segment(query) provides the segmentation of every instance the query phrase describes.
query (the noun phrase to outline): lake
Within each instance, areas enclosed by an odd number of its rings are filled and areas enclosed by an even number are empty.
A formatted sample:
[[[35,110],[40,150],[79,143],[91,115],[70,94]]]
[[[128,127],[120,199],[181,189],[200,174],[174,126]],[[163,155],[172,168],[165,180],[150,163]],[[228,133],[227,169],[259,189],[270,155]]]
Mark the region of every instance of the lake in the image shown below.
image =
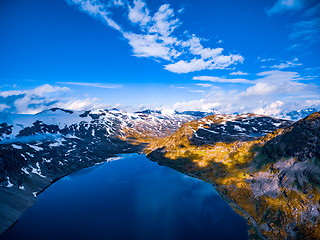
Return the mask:
[[[39,195],[35,204],[23,214],[17,223],[3,234],[0,239],[30,239],[34,240],[53,239],[74,239],[79,240],[86,239],[111,240],[115,239],[136,240],[144,240],[209,239],[248,239],[247,234],[248,227],[244,219],[232,210],[230,206],[219,196],[211,184],[185,175],[169,168],[148,160],[144,155],[132,154],[120,155],[120,159],[104,163],[91,168],[82,170],[62,178]]]

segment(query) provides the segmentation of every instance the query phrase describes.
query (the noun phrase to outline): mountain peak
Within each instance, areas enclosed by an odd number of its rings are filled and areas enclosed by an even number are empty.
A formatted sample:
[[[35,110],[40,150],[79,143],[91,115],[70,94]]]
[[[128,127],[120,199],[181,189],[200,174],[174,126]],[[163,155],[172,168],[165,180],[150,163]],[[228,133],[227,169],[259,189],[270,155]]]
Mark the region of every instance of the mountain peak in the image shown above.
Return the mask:
[[[71,114],[74,112],[72,110],[68,110],[61,108],[50,108],[52,109],[45,110],[37,114],[43,114],[55,112],[63,112]]]

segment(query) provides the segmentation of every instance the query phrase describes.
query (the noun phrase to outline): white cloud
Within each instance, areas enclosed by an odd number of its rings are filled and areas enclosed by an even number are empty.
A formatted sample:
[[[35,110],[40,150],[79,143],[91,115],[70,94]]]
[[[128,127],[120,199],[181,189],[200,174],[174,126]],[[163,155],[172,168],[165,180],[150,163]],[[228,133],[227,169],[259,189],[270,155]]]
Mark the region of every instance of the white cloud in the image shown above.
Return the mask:
[[[112,89],[116,88],[120,88],[123,86],[120,84],[109,84],[99,83],[83,82],[57,82],[60,84],[72,85],[85,86],[101,88]]]
[[[65,87],[54,86],[47,84],[45,84],[30,90],[12,91],[4,91],[0,92],[0,111],[5,111],[10,113],[14,113],[33,114],[45,110],[49,108],[58,107],[74,110],[83,110],[89,108],[94,108],[98,99],[96,98],[77,98],[71,94],[68,95],[70,89]]]
[[[248,75],[250,74],[240,71],[235,71],[237,72],[232,72],[228,74],[231,75],[239,75],[237,76],[244,75]]]
[[[260,96],[268,94],[275,92],[276,89],[277,91],[278,85],[273,85],[266,82],[259,82],[254,85],[254,86],[247,88],[247,90],[245,92],[241,93],[243,96]]]
[[[71,4],[75,4],[80,7],[79,8],[80,10],[85,12],[96,18],[100,19],[105,23],[116,30],[122,32],[121,28],[115,21],[111,19],[109,10],[108,10],[106,5],[98,0],[66,0],[66,1]],[[115,4],[120,3],[115,1]]]
[[[187,73],[207,69],[212,65],[211,61],[206,61],[202,59],[196,59],[196,58],[188,62],[181,60],[175,63],[171,64],[165,65],[165,69],[176,73]]]
[[[133,49],[134,56],[141,57],[153,58],[158,61],[160,59],[171,62],[164,65],[165,69],[177,73],[185,73],[209,69],[224,69],[233,64],[242,63],[244,59],[241,55],[237,54],[222,55],[223,48],[212,48],[203,46],[200,38],[194,35],[189,35],[185,34],[179,35],[174,35],[174,30],[181,25],[180,20],[175,17],[174,11],[169,4],[164,4],[160,6],[158,10],[154,15],[150,14],[151,11],[147,8],[146,3],[142,0],[134,0],[132,5],[123,3],[122,1],[115,1],[106,3],[99,0],[67,0],[68,2],[79,6],[80,10],[86,12],[92,16],[101,20],[114,29],[119,31]],[[128,31],[118,25],[111,17],[115,10],[125,10],[125,15],[127,12],[130,23],[138,27],[137,31]],[[177,12],[181,14],[182,10]]]
[[[193,55],[200,55],[202,59],[206,59],[215,57],[220,54],[223,50],[223,48],[217,48],[213,49],[209,48],[204,48],[200,42],[200,38],[199,38],[194,35],[192,35],[192,36],[188,41],[182,42],[182,46],[185,47],[189,47],[190,51]]]
[[[174,110],[208,110],[214,108],[223,113],[246,112],[252,112],[262,114],[277,116],[287,110],[303,109],[312,106],[320,106],[320,94],[319,87],[305,82],[298,82],[304,79],[296,72],[294,72],[275,70],[257,73],[257,78],[251,81],[252,85],[241,91],[237,89],[225,90],[231,88],[218,88],[212,87],[207,95],[202,99],[176,103],[173,107]],[[230,80],[221,78],[205,76],[196,77],[197,78],[221,82]]]
[[[265,12],[270,16],[274,14],[282,13],[288,11],[297,10],[295,11],[302,9],[304,6],[304,0],[277,0],[273,6]]]
[[[5,109],[10,108],[8,105],[4,104],[0,104],[0,111],[4,111]]]
[[[280,101],[275,101],[270,104],[266,105],[267,106],[256,108],[258,109],[253,110],[254,113],[263,115],[272,116],[276,116],[281,114],[282,112],[283,114],[283,109],[281,108],[284,104],[284,102]]]
[[[129,40],[129,44],[133,47],[133,51],[135,55],[135,56],[142,57],[149,57],[160,58],[166,60],[170,60],[171,58],[175,58],[179,56],[179,53],[174,49],[169,46],[162,41],[160,41],[158,36],[156,35],[148,35],[140,34],[128,33],[124,33],[124,37]]]
[[[291,72],[275,70],[267,71],[256,74],[263,77],[255,80],[255,85],[246,89],[247,90],[239,94],[242,96],[247,96],[245,97],[253,96],[262,97],[266,95],[275,96],[275,95],[286,94],[294,95],[295,94],[303,94],[312,87],[306,84],[297,81],[302,79],[297,72]]]
[[[221,83],[238,83],[249,84],[253,84],[254,82],[250,80],[244,79],[231,79],[219,77],[211,76],[196,76],[191,79],[195,80],[208,81],[212,82]]]
[[[189,92],[198,93],[204,93],[204,91],[202,90],[189,90]]]
[[[175,63],[171,64],[165,65],[165,69],[176,73],[186,73],[198,71],[208,69],[210,70],[215,69],[224,69],[231,65],[231,64],[235,64],[239,62],[242,63],[244,59],[243,58],[243,57],[239,55],[235,55],[231,54],[231,55],[224,56],[226,55],[219,55],[216,57],[208,59],[210,60],[199,59],[195,58],[190,61],[187,61],[181,60]]]
[[[296,58],[291,61],[288,61],[281,63],[277,65],[270,66],[270,68],[279,69],[283,69],[292,67],[301,66],[302,64],[298,62],[298,59]]]
[[[49,93],[60,92],[69,91],[70,89],[66,87],[53,86],[48,84],[45,84],[38,87],[33,90],[30,91],[30,93],[41,96],[43,96]]]
[[[44,84],[31,90],[23,90],[25,91],[17,90],[3,91],[1,92],[0,90],[0,96],[4,97],[5,98],[9,96],[16,95],[30,94],[34,94],[40,96],[41,96],[45,95],[49,93],[62,92],[69,91],[70,89],[66,87],[53,86],[48,84]]]
[[[149,15],[149,10],[144,6],[146,5],[143,1],[139,0],[134,0],[134,4],[133,2],[134,7],[131,7],[129,4],[129,12],[128,16],[132,23],[137,23],[141,25],[141,26],[145,26],[146,24],[150,22],[151,19]]]
[[[196,86],[206,87],[206,88],[214,86],[211,84],[199,83],[195,85],[198,85]]]
[[[157,13],[156,12],[152,19],[154,22],[153,26],[150,27],[149,30],[150,33],[157,33],[162,35],[163,36],[169,36],[173,31],[179,25],[179,21],[178,19],[174,19],[174,13],[173,9],[170,8],[169,4],[165,4],[161,5]]]
[[[11,90],[9,91],[4,91],[0,92],[0,96],[4,97],[5,98],[12,95],[18,95],[23,94],[23,92],[18,90]]]
[[[61,108],[73,110],[78,111],[90,109],[95,108],[97,107],[96,102],[100,100],[97,98],[87,98],[83,99],[71,99],[65,102],[60,102],[56,105]]]
[[[172,107],[173,110],[184,111],[193,110],[208,111],[208,110],[216,108],[220,106],[220,104],[216,102],[212,102],[208,101],[205,99],[202,99],[198,100],[194,100],[186,102],[179,102],[175,103]]]

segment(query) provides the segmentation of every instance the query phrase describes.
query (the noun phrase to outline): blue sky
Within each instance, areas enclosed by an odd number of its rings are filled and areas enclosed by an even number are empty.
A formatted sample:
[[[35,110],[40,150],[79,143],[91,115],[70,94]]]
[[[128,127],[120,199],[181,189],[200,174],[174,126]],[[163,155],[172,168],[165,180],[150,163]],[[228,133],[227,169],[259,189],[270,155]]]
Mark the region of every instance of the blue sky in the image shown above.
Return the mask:
[[[206,110],[214,108],[226,113],[241,112],[252,112],[271,115],[276,115],[284,111],[320,106],[319,76],[320,72],[320,3],[315,0],[275,0],[245,1],[229,0],[219,1],[196,0],[157,1],[139,0],[112,0],[108,1],[96,0],[1,0],[0,5],[0,106],[0,110],[7,112],[34,113],[52,107],[61,107],[77,110],[114,106],[126,109],[147,108],[164,108],[168,110]]]

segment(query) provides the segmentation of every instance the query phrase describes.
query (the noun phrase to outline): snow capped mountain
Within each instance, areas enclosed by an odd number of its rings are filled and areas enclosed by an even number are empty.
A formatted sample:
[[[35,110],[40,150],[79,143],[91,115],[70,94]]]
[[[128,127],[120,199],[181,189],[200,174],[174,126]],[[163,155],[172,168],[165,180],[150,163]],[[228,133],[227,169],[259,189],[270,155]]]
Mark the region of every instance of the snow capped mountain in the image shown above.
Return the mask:
[[[117,109],[98,109],[81,112],[73,111],[57,108],[53,108],[34,115],[18,114],[0,115],[0,188],[1,206],[11,207],[12,196],[21,200],[18,205],[24,207],[11,211],[11,215],[0,216],[0,233],[10,226],[20,215],[24,208],[30,207],[36,196],[55,180],[80,169],[92,166],[105,161],[121,153],[141,152],[144,145],[133,140],[156,137],[162,137],[172,133],[185,123],[196,118],[188,115],[166,114],[155,111],[144,111],[133,113],[124,112]]]
[[[198,124],[191,139],[192,143],[197,145],[218,142],[228,142],[238,140],[249,140],[254,138],[263,136],[276,130],[276,129],[286,127],[292,125],[293,121],[279,119],[266,116],[262,115],[252,114],[242,114],[240,115],[215,115],[204,118],[196,121]]]
[[[288,120],[296,121],[306,117],[311,114],[320,110],[320,108],[309,108],[305,109],[293,111],[288,112],[281,115],[279,116],[285,119],[290,119]]]
[[[201,118],[212,115],[216,114],[220,114],[220,111],[219,111],[215,109],[211,109],[213,110],[203,111],[185,111],[181,112],[177,111],[174,113],[179,114],[188,115],[193,116],[197,118]]]
[[[57,108],[53,108],[34,115],[20,114],[0,114],[0,187],[5,190],[0,193],[6,195],[1,199],[8,199],[1,204],[10,205],[10,196],[14,195],[28,203],[25,208],[29,206],[38,194],[55,180],[80,169],[92,166],[122,153],[142,152],[146,144],[151,143],[156,139],[167,139],[172,146],[187,137],[190,142],[196,146],[215,143],[220,141],[225,142],[233,140],[251,140],[280,128],[291,125],[293,122],[255,114],[229,115],[220,114],[215,110],[207,112],[195,111],[168,113],[164,111],[145,110],[132,113],[122,111],[116,108],[108,109],[97,109],[85,111],[74,111]],[[4,226],[0,225],[0,232],[10,226],[19,216],[19,211],[9,221],[6,216],[0,216],[0,222],[11,223]],[[297,112],[303,114],[308,112]]]
[[[119,153],[137,151],[139,146],[132,144],[128,138],[133,136],[138,137],[153,136],[160,137],[173,132],[183,124],[194,119],[192,116],[171,114],[164,115],[156,111],[144,111],[133,113],[124,112],[117,109],[99,109],[82,112],[71,111],[57,108],[53,108],[34,115],[11,115],[6,117],[6,122],[0,123],[0,147],[1,151],[0,156],[1,161],[0,166],[0,185],[5,187],[16,188],[27,190],[26,186],[21,185],[21,176],[27,177],[31,177],[35,175],[42,177],[56,178],[56,175],[60,176],[59,172],[64,174],[70,171],[70,168],[80,168],[100,162],[113,155]]]
[[[30,136],[38,134],[50,135],[55,134],[66,136],[84,137],[90,134],[93,138],[97,134],[97,130],[101,133],[99,136],[109,137],[112,136],[123,136],[125,129],[132,128],[136,130],[140,128],[155,130],[163,129],[164,128],[175,129],[186,122],[194,119],[194,117],[182,114],[178,115],[174,114],[169,114],[163,115],[161,112],[148,110],[134,113],[127,113],[114,108],[105,110],[101,109],[79,112],[61,109],[57,108],[53,108],[34,115],[24,115],[14,114],[2,119],[0,127],[0,139],[3,142],[12,142],[16,140],[20,141],[22,137]]]
[[[157,140],[148,148],[147,157],[161,164],[210,182],[225,196],[238,206],[234,207],[255,225],[260,235],[269,239],[318,239],[319,233],[320,206],[319,197],[320,170],[319,166],[320,152],[320,112],[316,112],[303,119],[296,122],[278,119],[266,116],[253,114],[231,115],[213,115],[186,123],[173,134],[166,138]],[[255,235],[252,239],[257,239]]]

